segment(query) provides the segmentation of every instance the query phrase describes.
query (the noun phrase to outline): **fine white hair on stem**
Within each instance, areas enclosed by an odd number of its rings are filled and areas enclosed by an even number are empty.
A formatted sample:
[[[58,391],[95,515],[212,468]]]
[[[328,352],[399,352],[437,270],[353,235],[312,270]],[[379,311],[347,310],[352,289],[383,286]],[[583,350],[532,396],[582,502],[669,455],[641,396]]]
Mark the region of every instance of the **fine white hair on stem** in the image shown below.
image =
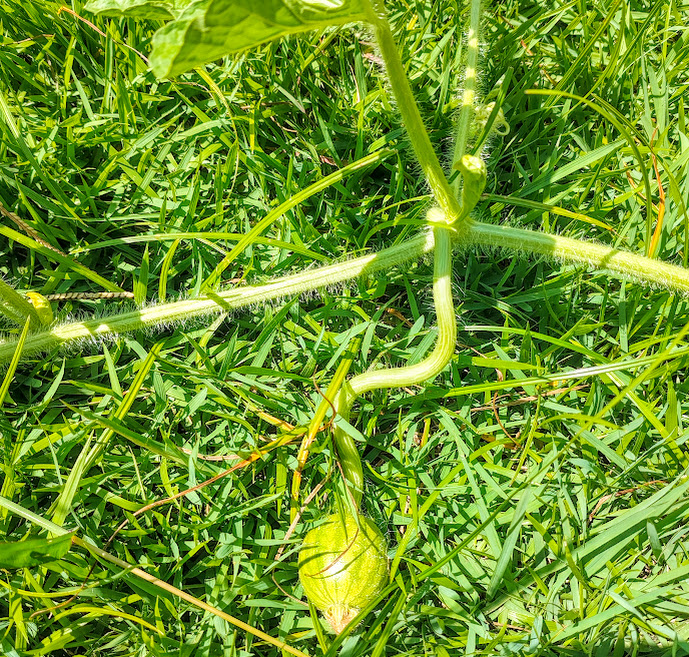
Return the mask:
[[[243,286],[197,298],[192,298],[137,308],[126,312],[119,312],[107,317],[95,318],[58,325],[29,335],[24,346],[24,355],[49,351],[64,344],[87,340],[101,340],[106,336],[134,331],[152,327],[177,326],[184,321],[196,321],[256,305],[260,307],[280,299],[289,298],[339,285],[355,278],[388,270],[412,260],[416,260],[434,248],[433,231],[425,231],[399,245],[357,258],[292,275],[286,276],[258,286]],[[17,345],[16,340],[10,338],[0,342],[0,364],[8,362],[13,356]]]

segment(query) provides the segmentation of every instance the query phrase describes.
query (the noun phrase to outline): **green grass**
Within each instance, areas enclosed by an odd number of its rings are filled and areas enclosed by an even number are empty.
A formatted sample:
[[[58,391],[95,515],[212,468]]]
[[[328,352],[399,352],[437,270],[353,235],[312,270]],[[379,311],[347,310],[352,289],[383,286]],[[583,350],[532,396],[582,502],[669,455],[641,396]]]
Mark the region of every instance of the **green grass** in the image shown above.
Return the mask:
[[[689,655],[689,506],[684,402],[689,308],[686,297],[606,274],[495,249],[460,251],[454,266],[460,340],[451,366],[427,386],[371,392],[355,405],[351,422],[364,459],[365,511],[388,536],[394,578],[362,625],[341,639],[317,632],[297,579],[296,552],[301,536],[331,509],[338,475],[328,430],[317,434],[304,473],[299,504],[323,482],[290,535],[290,490],[301,435],[207,487],[133,517],[135,511],[213,477],[285,433],[271,418],[302,428],[309,424],[350,340],[363,339],[350,372],[420,361],[435,341],[429,260],[318,293],[33,356],[5,372],[9,386],[0,417],[3,498],[23,508],[23,517],[1,503],[0,525],[7,541],[46,535],[29,513],[60,525],[90,543],[309,655]],[[18,290],[46,294],[124,289],[150,304],[198,294],[210,283],[220,289],[263,281],[401,242],[417,232],[430,201],[367,32],[354,28],[288,39],[165,82],[155,81],[143,60],[156,25],[130,20],[100,20],[70,5],[100,31],[51,2],[0,1],[0,204],[22,222],[4,214],[0,227],[0,274]],[[483,100],[500,102],[511,132],[488,140],[488,188],[475,214],[489,221],[593,240],[644,254],[652,241],[659,195],[651,148],[667,202],[656,258],[684,266],[689,258],[687,84],[689,6],[675,1],[519,3],[508,0],[486,8],[479,86]],[[282,655],[288,653],[74,545],[66,557],[39,567],[3,571],[0,580],[0,653],[10,655]],[[448,162],[461,82],[463,16],[453,2],[412,3],[390,2],[392,23],[404,37],[403,57],[434,145]],[[272,209],[339,168],[380,151],[378,162],[344,177],[290,210],[216,272],[236,242]],[[113,315],[132,302],[118,300],[54,301],[58,320]],[[536,87],[603,99],[603,113],[570,97],[525,94]],[[88,586],[65,607],[31,617],[68,599],[85,580]],[[127,517],[130,521],[106,549],[107,540]]]

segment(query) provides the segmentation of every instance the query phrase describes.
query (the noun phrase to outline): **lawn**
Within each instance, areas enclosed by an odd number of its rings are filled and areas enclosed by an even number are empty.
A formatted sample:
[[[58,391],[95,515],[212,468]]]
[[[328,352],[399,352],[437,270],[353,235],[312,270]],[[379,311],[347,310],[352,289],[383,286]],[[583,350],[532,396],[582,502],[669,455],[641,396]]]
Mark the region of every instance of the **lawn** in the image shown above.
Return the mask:
[[[689,255],[689,5],[675,0],[572,0],[561,2],[385,0],[398,55],[387,51],[382,24],[360,20],[301,31],[157,79],[148,59],[164,19],[99,16],[80,2],[0,0],[0,532],[0,655],[453,657],[457,655],[689,655],[689,501],[687,403]],[[339,636],[306,601],[297,570],[302,539],[331,513],[358,507],[386,538],[390,575]],[[275,0],[274,5],[369,5],[369,0]],[[485,190],[474,185],[459,161],[486,168]],[[399,94],[407,79],[417,104]]]

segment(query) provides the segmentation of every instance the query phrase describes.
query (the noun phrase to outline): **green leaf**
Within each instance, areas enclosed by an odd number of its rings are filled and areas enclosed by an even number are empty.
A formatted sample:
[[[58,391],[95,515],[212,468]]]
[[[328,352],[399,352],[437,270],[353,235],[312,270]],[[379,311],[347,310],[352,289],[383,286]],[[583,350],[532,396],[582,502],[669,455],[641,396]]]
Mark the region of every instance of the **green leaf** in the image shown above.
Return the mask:
[[[139,270],[139,276],[134,279],[133,288],[134,296],[134,300],[137,305],[141,305],[145,303],[147,296],[147,291],[149,267],[149,252],[148,245],[146,245],[144,253]]]
[[[238,52],[286,35],[322,28],[332,25],[363,20],[363,6],[361,0],[198,0],[188,6],[179,17],[154,34],[151,67],[158,78],[176,75],[234,52]]]
[[[115,17],[126,16],[139,18],[162,19],[173,19],[179,17],[185,8],[190,4],[190,0],[92,0],[83,7],[88,11]]]
[[[22,332],[20,336],[12,359],[5,374],[4,378],[0,387],[0,408],[3,404],[7,395],[23,350],[24,345],[31,323],[31,319],[27,318]]]
[[[0,543],[0,567],[9,570],[36,566],[60,559],[70,550],[73,533],[67,533],[52,539],[33,539],[16,542]]]

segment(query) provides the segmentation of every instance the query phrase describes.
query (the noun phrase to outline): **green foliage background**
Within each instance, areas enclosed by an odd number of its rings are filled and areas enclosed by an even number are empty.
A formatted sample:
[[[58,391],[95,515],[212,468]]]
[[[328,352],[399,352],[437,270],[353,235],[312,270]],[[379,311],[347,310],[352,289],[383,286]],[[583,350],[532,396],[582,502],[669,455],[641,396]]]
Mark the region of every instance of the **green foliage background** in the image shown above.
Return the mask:
[[[548,261],[472,250],[457,257],[456,280],[460,341],[452,366],[428,386],[372,393],[354,409],[367,476],[366,512],[387,534],[397,570],[392,593],[332,655],[566,654],[687,654],[687,462],[684,425],[687,301],[677,295]],[[84,12],[81,3],[0,1],[0,204],[27,224],[31,241],[19,242],[11,231],[28,232],[5,214],[0,229],[0,273],[19,289],[51,294],[103,289],[83,267],[148,303],[196,293],[234,243],[228,233],[244,233],[274,206],[341,166],[386,147],[393,152],[287,213],[231,264],[222,285],[242,285],[400,242],[417,231],[431,199],[411,155],[370,36],[355,26],[273,43],[170,81],[157,82],[142,59],[159,24],[128,19],[100,20]],[[430,263],[422,262],[385,276],[207,321],[171,326],[29,359],[15,372],[0,420],[3,468],[2,496],[102,547],[127,514],[219,473],[227,464],[206,457],[249,453],[279,434],[268,415],[297,426],[308,423],[351,337],[364,340],[351,371],[420,360],[434,341]],[[575,100],[526,96],[527,88],[552,87],[583,95],[593,89],[653,146],[667,203],[658,257],[683,265],[687,257],[687,6],[675,1],[507,2],[490,5],[484,17],[481,86],[484,101],[499,100],[512,131],[489,142],[489,195],[477,210],[483,218],[596,240],[642,253],[647,243],[643,175],[659,190],[650,152],[644,172],[611,123]],[[108,549],[121,558],[311,655],[322,653],[308,610],[301,604],[294,555],[301,534],[330,507],[327,484],[310,503],[277,562],[289,524],[289,489],[298,444],[279,448],[220,482],[132,520]],[[12,655],[278,655],[281,651],[184,602],[100,562],[77,600],[51,614],[30,615],[64,600],[84,581],[93,560],[81,549],[49,565],[3,572],[0,581],[0,649]],[[434,142],[448,158],[461,72],[463,7],[452,1],[399,2],[389,4],[410,76]],[[338,477],[326,431],[312,448],[301,492]],[[124,301],[100,300],[55,304],[60,319],[117,312]],[[3,509],[0,526],[8,541],[38,536],[38,529]],[[70,256],[59,261],[35,237]]]

